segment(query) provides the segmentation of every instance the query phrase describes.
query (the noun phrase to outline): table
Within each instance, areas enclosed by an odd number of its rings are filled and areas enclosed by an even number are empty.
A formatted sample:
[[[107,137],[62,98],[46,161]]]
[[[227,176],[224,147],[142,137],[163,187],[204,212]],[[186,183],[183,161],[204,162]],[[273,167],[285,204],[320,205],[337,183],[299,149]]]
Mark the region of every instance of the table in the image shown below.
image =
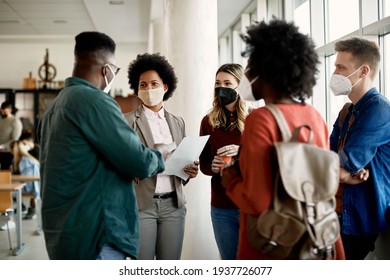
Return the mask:
[[[12,175],[11,179],[13,183],[23,182],[34,181],[40,181],[40,177],[36,176],[19,175]]]
[[[38,176],[25,175],[17,174],[12,174],[11,179],[13,183],[24,183],[32,181],[40,181],[40,177]],[[42,227],[41,208],[41,198],[37,199],[36,200],[37,220],[37,225],[38,227],[36,231],[36,235],[42,235]]]
[[[23,250],[24,248],[24,244],[22,240],[22,189],[25,185],[25,183],[0,183],[0,191],[5,192],[16,192],[17,196],[16,197],[17,208],[16,219],[17,241],[17,248],[13,249],[12,253],[14,256],[18,256]]]

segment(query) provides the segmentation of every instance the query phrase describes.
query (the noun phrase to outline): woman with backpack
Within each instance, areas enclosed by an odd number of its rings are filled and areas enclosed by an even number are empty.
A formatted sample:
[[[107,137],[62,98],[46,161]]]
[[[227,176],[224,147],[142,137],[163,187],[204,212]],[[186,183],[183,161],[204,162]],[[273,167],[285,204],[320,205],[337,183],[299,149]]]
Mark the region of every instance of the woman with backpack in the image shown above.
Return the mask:
[[[316,83],[317,66],[319,62],[313,41],[307,36],[300,33],[297,27],[284,21],[273,19],[268,23],[262,22],[249,27],[247,33],[243,38],[247,46],[244,55],[249,57],[248,64],[237,91],[244,100],[253,101],[263,99],[266,104],[274,104],[282,113],[290,129],[304,125],[309,125],[312,129],[315,136],[312,142],[316,146],[329,150],[327,126],[319,112],[304,101],[312,96],[313,88]],[[274,192],[274,179],[277,166],[272,160],[273,143],[283,140],[278,125],[270,111],[265,108],[259,108],[253,110],[245,120],[245,129],[242,135],[238,163],[224,170],[222,179],[222,183],[227,189],[227,193],[240,210],[240,229],[238,255],[238,259],[279,259],[270,255],[267,250],[278,244],[271,243],[260,251],[250,244],[248,238],[248,221],[251,216],[259,216],[272,207]],[[344,253],[340,236],[338,236],[332,256],[337,259],[344,259]],[[308,140],[307,133],[299,140],[304,142]],[[272,234],[278,235],[277,226]]]

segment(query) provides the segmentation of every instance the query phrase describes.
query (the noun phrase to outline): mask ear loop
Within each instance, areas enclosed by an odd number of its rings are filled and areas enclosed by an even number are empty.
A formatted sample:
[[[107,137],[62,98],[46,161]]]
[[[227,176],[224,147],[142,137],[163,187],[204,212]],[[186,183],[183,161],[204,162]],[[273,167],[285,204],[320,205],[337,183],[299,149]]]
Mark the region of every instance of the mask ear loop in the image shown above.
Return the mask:
[[[109,83],[108,82],[107,76],[106,73],[106,68],[107,66],[110,70],[113,76],[113,80],[114,79],[116,75],[115,74],[113,70],[112,69],[109,64],[105,64],[103,67],[103,74],[105,81],[107,87]]]
[[[347,77],[348,78],[358,72],[364,65],[361,65],[361,66]],[[355,84],[353,84],[351,88],[352,88],[358,84],[362,79],[360,76],[358,80]]]

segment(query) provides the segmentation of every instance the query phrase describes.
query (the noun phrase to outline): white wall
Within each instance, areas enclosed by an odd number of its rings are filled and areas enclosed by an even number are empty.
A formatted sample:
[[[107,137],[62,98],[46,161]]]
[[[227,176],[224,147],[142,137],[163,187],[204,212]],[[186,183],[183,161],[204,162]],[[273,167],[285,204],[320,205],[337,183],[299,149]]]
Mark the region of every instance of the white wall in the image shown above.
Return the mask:
[[[36,42],[36,40],[28,40],[17,42],[0,42],[0,48],[2,67],[0,78],[0,88],[4,88],[23,89],[23,79],[28,77],[30,71],[37,82],[39,80],[38,69],[43,64],[47,48],[49,51],[49,63],[53,65],[57,71],[54,81],[63,81],[72,75],[74,59],[73,50],[74,52],[74,38],[64,39],[59,40],[52,40],[52,42]],[[146,52],[146,44],[139,45],[121,44],[117,44],[116,55],[116,63],[121,69],[112,87],[112,92],[121,92],[125,97],[131,92],[129,88],[127,76],[127,69],[130,62],[140,53]],[[33,122],[33,96],[30,94],[23,94],[19,93],[16,97],[16,106],[19,110],[17,114],[19,118],[24,117]],[[4,100],[5,96],[1,96],[0,103]]]
[[[73,54],[74,46],[74,38],[67,40],[63,40],[56,42],[49,43],[25,42],[1,43],[0,46],[2,69],[0,77],[0,88],[12,88],[21,89],[23,85],[23,79],[27,77],[30,71],[37,80],[39,79],[38,73],[38,69],[44,62],[44,57],[47,49],[49,49],[49,63],[56,67],[57,73],[55,80],[64,80],[72,74],[74,58]],[[116,63],[121,69],[113,85],[113,89],[122,89],[123,92],[130,92],[127,80],[127,68],[129,63],[135,58],[137,54],[146,52],[146,44],[138,45],[122,44],[118,44],[116,52]]]

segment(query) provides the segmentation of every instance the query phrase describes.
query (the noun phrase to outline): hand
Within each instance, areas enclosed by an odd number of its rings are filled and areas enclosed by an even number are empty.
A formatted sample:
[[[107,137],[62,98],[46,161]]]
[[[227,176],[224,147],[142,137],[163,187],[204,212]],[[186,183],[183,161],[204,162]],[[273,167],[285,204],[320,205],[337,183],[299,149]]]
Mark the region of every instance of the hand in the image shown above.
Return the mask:
[[[368,169],[364,169],[360,170],[357,174],[352,175],[351,173],[344,169],[345,168],[340,167],[340,183],[346,183],[344,184],[354,185],[359,184],[365,181],[369,178],[369,171]]]
[[[193,164],[188,165],[184,168],[184,172],[189,175],[190,180],[191,179],[196,177],[198,173],[199,169],[199,161],[194,161]]]
[[[224,169],[223,171],[221,183],[223,187],[228,188],[232,180],[237,177],[241,177],[241,173],[240,172],[239,167],[236,163],[236,165],[232,165],[225,168]]]
[[[367,169],[363,169],[361,170],[357,173],[351,176],[355,180],[366,181],[369,177],[369,170]]]
[[[177,147],[175,142],[170,143],[172,144],[163,144],[159,143],[154,145],[154,149],[158,150],[162,155],[164,159],[164,161],[171,155],[176,148]]]
[[[217,150],[217,155],[220,156],[228,156],[232,157],[237,155],[239,150],[239,146],[238,145],[230,144],[232,145],[227,145],[222,147]]]
[[[211,166],[212,171],[215,173],[219,173],[220,171],[224,166],[224,161],[222,157],[217,155],[216,155],[213,160]]]

